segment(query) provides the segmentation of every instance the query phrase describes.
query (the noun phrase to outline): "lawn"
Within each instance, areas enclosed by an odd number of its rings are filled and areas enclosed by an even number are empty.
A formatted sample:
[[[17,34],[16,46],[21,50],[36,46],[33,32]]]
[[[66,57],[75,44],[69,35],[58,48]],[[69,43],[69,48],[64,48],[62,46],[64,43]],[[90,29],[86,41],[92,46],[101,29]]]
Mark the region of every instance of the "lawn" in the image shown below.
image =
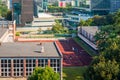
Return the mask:
[[[63,70],[63,80],[84,80],[83,75],[84,71],[85,72],[87,68],[86,66],[84,67],[64,67]]]
[[[85,50],[85,52],[86,50],[88,54],[94,57],[95,56],[97,56],[97,53],[92,49],[91,48],[90,46],[89,46],[79,38],[77,37],[73,39]]]

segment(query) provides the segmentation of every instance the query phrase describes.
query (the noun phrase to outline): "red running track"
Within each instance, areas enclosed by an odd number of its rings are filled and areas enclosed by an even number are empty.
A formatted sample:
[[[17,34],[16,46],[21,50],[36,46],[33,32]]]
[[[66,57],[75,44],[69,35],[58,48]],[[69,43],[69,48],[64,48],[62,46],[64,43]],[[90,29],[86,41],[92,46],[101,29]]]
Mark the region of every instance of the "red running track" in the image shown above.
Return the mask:
[[[57,44],[63,55],[63,66],[82,66],[89,65],[91,63],[92,57],[82,48],[72,39],[67,39],[69,40],[62,40],[56,41]]]

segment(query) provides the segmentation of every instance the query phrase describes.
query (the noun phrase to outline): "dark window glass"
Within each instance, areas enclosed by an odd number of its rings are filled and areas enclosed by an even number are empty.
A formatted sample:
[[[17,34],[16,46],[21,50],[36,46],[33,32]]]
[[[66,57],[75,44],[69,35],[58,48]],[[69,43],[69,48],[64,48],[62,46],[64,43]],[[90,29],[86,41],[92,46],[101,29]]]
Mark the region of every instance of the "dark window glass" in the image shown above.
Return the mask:
[[[7,76],[7,73],[5,73],[5,76]]]
[[[7,64],[3,64],[5,65],[6,68],[7,66]]]
[[[4,76],[3,72],[1,75],[2,76]]]
[[[3,59],[2,61],[1,59],[1,63],[4,63]]]
[[[16,60],[13,60],[13,63],[16,63]]]
[[[8,64],[8,67],[11,67],[11,64]]]
[[[19,60],[17,60],[17,63],[19,63]]]
[[[8,76],[11,76],[11,73],[9,73]]]
[[[11,60],[8,60],[8,63],[11,63]]]
[[[7,60],[5,60],[5,63],[7,63]]]
[[[1,67],[4,67],[4,64],[1,64]]]
[[[19,64],[17,64],[17,67],[19,67]]]
[[[23,67],[23,64],[21,64],[21,67]]]

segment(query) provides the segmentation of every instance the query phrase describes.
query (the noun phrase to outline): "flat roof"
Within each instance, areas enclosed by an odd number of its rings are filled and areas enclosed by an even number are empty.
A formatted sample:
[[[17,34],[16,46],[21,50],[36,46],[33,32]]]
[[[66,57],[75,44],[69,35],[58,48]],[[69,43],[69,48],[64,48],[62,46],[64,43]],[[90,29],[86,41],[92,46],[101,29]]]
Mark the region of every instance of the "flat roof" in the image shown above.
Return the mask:
[[[47,19],[52,18],[55,17],[51,15],[46,13],[38,13],[38,18],[49,18]]]
[[[16,42],[12,43],[2,43],[2,45],[0,47],[0,57],[4,58],[5,57],[40,57],[45,58],[43,57],[47,58],[51,57],[60,58],[61,56],[61,55],[56,46],[54,42],[42,42],[42,46],[44,47],[44,52],[41,53],[40,51],[41,47],[40,49],[41,45],[40,47],[40,42]]]
[[[2,37],[7,30],[7,28],[4,28],[0,26],[0,39]]]
[[[93,34],[94,36],[96,33],[97,31],[98,33],[99,29],[97,26],[83,26],[82,29],[89,33]]]

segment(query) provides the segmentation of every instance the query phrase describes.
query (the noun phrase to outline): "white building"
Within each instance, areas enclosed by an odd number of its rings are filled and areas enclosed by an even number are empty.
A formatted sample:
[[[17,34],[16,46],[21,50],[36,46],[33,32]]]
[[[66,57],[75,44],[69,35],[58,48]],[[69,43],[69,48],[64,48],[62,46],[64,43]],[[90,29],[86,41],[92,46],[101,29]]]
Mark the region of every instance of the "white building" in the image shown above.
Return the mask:
[[[55,23],[55,17],[49,14],[45,13],[38,13],[38,17],[36,19],[35,17],[32,23],[33,28],[34,27],[38,27],[42,29],[43,30],[47,30],[52,28]]]
[[[97,50],[98,49],[96,44],[94,36],[95,36],[98,31],[99,33],[99,28],[96,26],[84,26],[82,27],[78,27],[78,37],[79,37],[90,46],[95,50]]]
[[[7,9],[11,9],[11,0],[2,0],[3,4],[4,4],[9,8]]]

